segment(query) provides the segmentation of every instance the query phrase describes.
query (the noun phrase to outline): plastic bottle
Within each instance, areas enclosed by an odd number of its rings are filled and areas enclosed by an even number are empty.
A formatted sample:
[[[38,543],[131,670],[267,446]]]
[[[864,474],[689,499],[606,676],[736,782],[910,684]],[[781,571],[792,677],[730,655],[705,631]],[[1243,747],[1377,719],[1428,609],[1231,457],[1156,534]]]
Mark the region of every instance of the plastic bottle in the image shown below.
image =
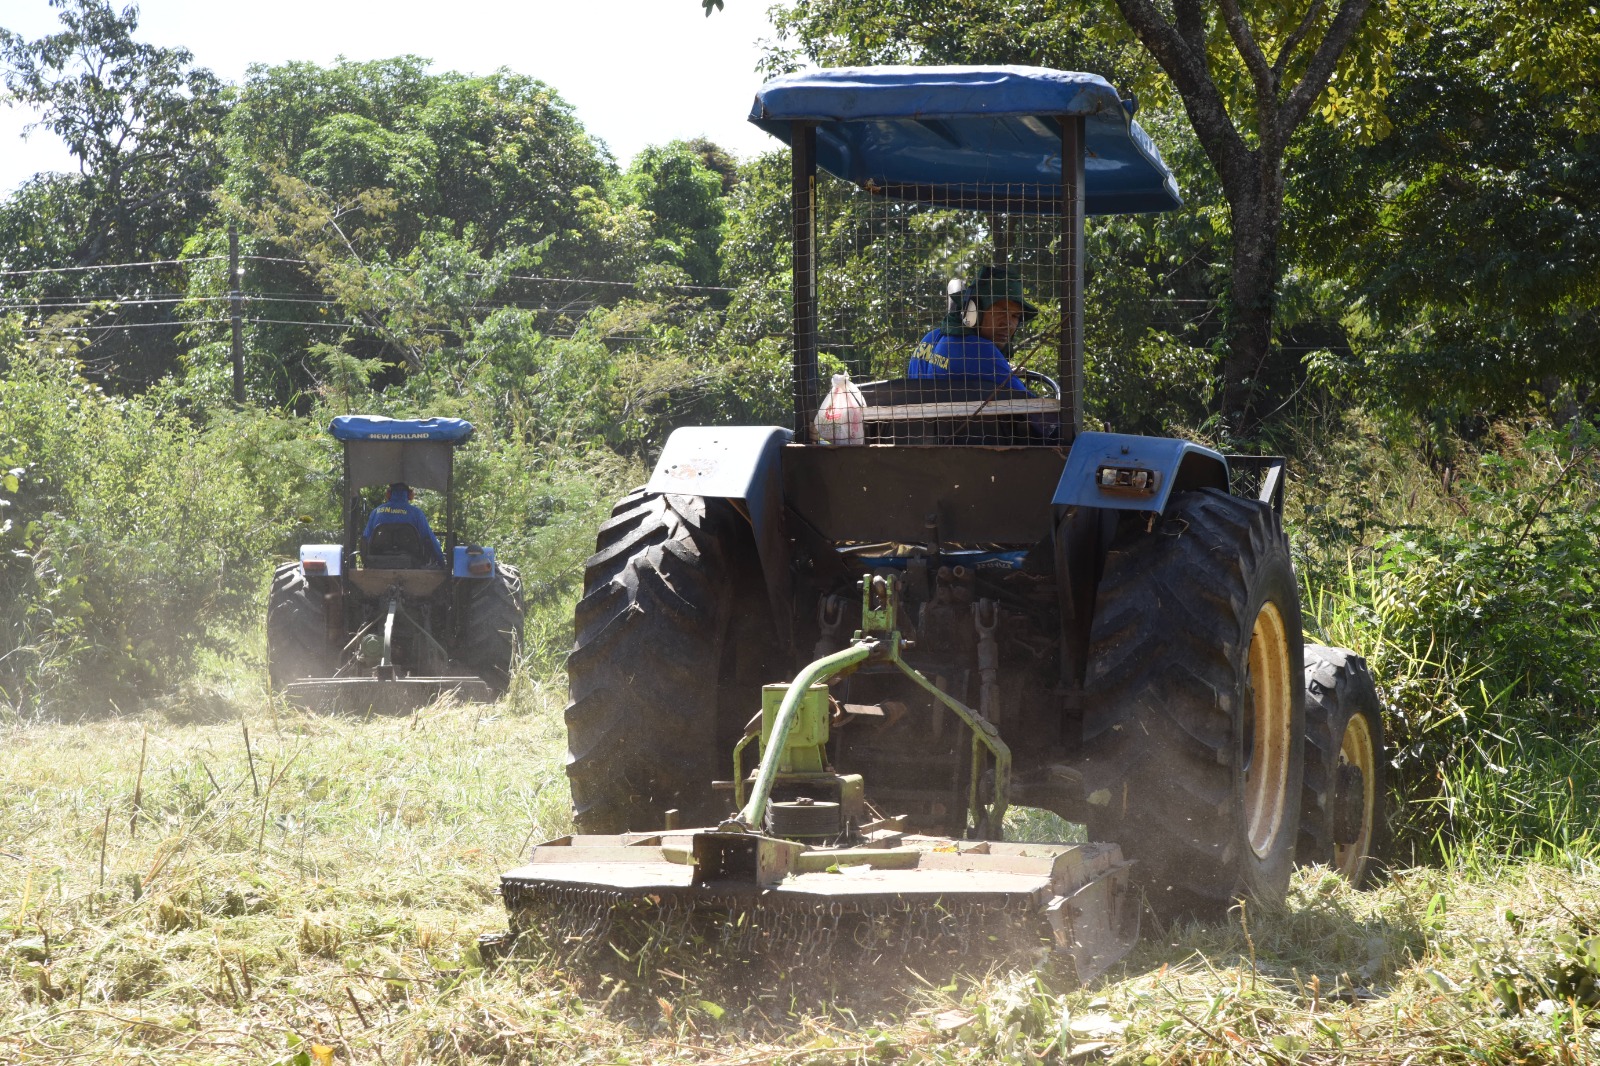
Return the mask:
[[[814,437],[818,442],[845,445],[865,445],[864,412],[866,405],[862,393],[849,379],[848,372],[833,375],[831,389],[817,412],[813,427]]]

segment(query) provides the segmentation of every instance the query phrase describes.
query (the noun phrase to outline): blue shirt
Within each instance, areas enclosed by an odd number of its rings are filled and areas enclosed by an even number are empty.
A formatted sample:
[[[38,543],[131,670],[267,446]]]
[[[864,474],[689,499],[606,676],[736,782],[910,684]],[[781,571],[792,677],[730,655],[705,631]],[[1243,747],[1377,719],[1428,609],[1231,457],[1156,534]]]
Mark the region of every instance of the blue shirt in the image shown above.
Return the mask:
[[[363,539],[369,542],[374,532],[379,526],[393,523],[410,525],[418,531],[425,552],[429,553],[428,564],[438,566],[444,565],[442,549],[421,509],[407,501],[392,496],[371,512],[363,533]]]
[[[959,377],[977,378],[997,383],[1025,393],[1027,387],[1013,375],[1011,365],[1002,350],[992,342],[978,334],[952,335],[937,327],[922,338],[909,361],[908,376],[913,379],[926,378]]]

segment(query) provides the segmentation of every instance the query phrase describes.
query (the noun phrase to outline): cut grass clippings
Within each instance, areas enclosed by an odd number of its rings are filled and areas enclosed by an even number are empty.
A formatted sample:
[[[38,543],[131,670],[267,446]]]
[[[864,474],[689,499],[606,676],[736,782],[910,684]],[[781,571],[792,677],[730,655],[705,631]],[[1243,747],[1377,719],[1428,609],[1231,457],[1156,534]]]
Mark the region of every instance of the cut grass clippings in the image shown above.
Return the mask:
[[[267,701],[231,718],[162,712],[82,724],[14,723],[0,732],[0,1063],[383,1063],[949,1063],[1114,1061],[1136,1063],[1578,1063],[1600,1061],[1600,868],[1578,854],[1506,864],[1484,854],[1470,869],[1399,871],[1373,892],[1356,892],[1322,871],[1301,872],[1285,909],[1239,912],[1229,924],[1165,929],[1146,918],[1144,941],[1124,967],[1091,989],[1063,993],[1041,974],[973,972],[972,978],[934,989],[908,973],[892,1010],[845,987],[827,1002],[705,1001],[688,992],[642,1001],[588,975],[536,962],[484,967],[475,940],[506,927],[495,884],[532,842],[568,831],[560,687],[521,682],[496,706],[435,705],[407,718],[319,718]]]

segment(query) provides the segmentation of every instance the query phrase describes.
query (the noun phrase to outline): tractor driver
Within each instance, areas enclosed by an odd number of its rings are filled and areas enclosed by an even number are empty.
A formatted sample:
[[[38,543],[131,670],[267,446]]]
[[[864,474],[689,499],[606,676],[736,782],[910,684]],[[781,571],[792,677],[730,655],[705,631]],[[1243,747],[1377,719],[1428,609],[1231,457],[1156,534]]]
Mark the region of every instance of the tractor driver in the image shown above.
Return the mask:
[[[375,532],[382,527],[390,524],[408,526],[416,531],[424,558],[423,565],[441,567],[445,564],[441,547],[422,510],[412,503],[413,492],[405,482],[397,482],[389,484],[387,500],[372,510],[362,535],[362,544],[370,546]]]
[[[923,337],[909,360],[908,373],[909,378],[964,377],[982,379],[1026,393],[1024,383],[1014,375],[1009,358],[1010,342],[1023,323],[1037,315],[1039,309],[1024,298],[1022,282],[1004,266],[984,266],[973,283],[955,297],[943,323]]]

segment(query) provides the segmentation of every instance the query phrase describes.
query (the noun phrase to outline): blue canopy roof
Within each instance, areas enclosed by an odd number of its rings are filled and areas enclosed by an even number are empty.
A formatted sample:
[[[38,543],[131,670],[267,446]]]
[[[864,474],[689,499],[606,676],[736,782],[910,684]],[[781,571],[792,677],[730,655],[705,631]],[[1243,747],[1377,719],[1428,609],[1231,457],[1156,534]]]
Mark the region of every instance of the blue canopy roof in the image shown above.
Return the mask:
[[[411,440],[445,442],[459,444],[468,440],[475,429],[469,421],[457,418],[396,419],[383,416],[360,415],[341,415],[333,418],[330,427],[331,434],[340,441],[404,441]]]
[[[1008,208],[1051,212],[1059,209],[1061,173],[1059,115],[1081,115],[1086,119],[1085,206],[1089,215],[1169,210],[1182,204],[1177,184],[1151,139],[1133,119],[1134,106],[1098,75],[1019,66],[879,66],[805,71],[772,79],[758,91],[749,120],[788,143],[793,121],[817,123],[817,165],[870,191],[905,199],[969,207],[994,205],[997,198],[1013,201]]]

